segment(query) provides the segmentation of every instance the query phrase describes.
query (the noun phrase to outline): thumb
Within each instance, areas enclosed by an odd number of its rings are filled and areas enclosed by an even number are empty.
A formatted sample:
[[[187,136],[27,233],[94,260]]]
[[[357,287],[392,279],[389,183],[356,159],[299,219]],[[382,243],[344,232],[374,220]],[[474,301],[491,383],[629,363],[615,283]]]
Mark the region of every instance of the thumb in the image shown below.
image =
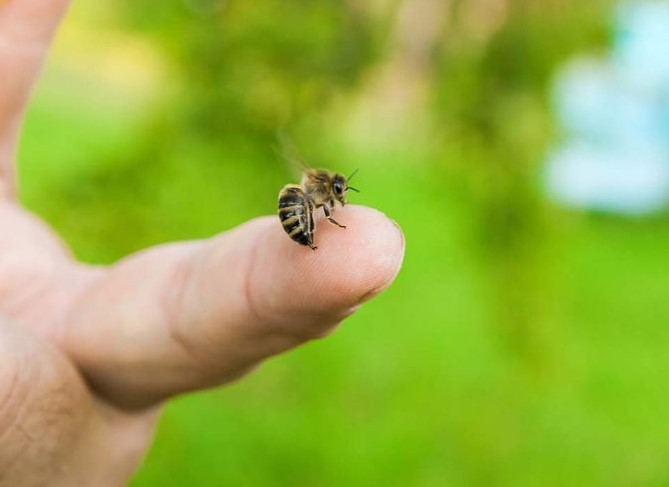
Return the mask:
[[[69,3],[69,0],[0,0],[0,40],[0,45],[5,48],[12,48],[25,49],[43,47],[48,43]]]
[[[29,97],[32,87],[41,67],[52,37],[59,22],[67,7],[69,0],[0,0],[0,179],[5,179],[4,187],[0,188],[0,196],[12,186],[14,150],[22,114]]]

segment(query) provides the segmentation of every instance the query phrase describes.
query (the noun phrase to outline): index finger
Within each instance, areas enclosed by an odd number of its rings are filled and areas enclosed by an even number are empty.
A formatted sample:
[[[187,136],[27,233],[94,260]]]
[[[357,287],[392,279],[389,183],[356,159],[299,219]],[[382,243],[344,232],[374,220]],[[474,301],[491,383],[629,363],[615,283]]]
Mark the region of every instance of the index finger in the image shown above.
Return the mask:
[[[404,255],[404,239],[398,227],[380,212],[365,207],[347,206],[337,217],[349,226],[344,231],[322,220],[317,223],[319,250],[315,252],[298,245],[286,236],[277,217],[258,218],[209,241],[170,245],[142,253],[122,263],[88,292],[68,317],[65,347],[89,378],[95,388],[112,401],[129,408],[145,407],[172,395],[229,381],[248,370],[264,359],[327,333],[361,304],[390,285],[399,270]]]

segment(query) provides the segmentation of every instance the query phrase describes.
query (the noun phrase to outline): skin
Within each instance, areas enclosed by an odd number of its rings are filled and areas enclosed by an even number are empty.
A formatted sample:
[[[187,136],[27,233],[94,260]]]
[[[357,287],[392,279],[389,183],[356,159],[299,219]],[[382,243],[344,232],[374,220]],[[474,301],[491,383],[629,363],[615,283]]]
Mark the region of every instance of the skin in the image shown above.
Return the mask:
[[[247,373],[266,358],[327,334],[362,303],[384,290],[396,276],[403,258],[404,240],[398,227],[378,211],[349,205],[337,214],[349,227],[345,231],[320,220],[317,237],[322,249],[315,253],[288,240],[276,216],[258,218],[209,240],[164,245],[135,254],[110,267],[94,267],[76,262],[64,244],[43,222],[20,207],[15,198],[14,158],[21,118],[55,30],[67,6],[66,0],[0,0],[0,486],[122,486],[138,467],[149,446],[162,403],[169,398],[185,392],[225,384]]]

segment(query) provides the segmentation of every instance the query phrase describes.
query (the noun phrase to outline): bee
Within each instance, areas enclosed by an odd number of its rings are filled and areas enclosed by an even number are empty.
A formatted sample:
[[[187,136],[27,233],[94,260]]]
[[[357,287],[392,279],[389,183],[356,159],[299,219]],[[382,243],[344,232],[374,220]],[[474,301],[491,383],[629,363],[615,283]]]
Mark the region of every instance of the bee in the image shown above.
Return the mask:
[[[283,187],[279,194],[278,207],[278,214],[284,229],[291,239],[302,245],[307,246],[314,251],[318,248],[314,245],[314,211],[322,207],[326,218],[332,224],[342,228],[347,228],[335,220],[332,215],[337,202],[343,206],[347,204],[346,195],[347,190],[359,191],[349,185],[348,181],[354,176],[357,170],[347,178],[340,174],[321,169],[304,169],[300,185],[290,184]]]

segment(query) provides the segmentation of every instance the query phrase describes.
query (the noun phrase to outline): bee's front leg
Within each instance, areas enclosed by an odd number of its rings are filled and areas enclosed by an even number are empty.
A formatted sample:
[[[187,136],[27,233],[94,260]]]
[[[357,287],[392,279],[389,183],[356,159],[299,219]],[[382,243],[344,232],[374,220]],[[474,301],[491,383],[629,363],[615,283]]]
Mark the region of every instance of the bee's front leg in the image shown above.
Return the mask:
[[[330,208],[329,209],[327,205],[323,205],[324,213],[329,222],[341,228],[346,228],[346,226],[344,225],[339,224],[332,216]]]

